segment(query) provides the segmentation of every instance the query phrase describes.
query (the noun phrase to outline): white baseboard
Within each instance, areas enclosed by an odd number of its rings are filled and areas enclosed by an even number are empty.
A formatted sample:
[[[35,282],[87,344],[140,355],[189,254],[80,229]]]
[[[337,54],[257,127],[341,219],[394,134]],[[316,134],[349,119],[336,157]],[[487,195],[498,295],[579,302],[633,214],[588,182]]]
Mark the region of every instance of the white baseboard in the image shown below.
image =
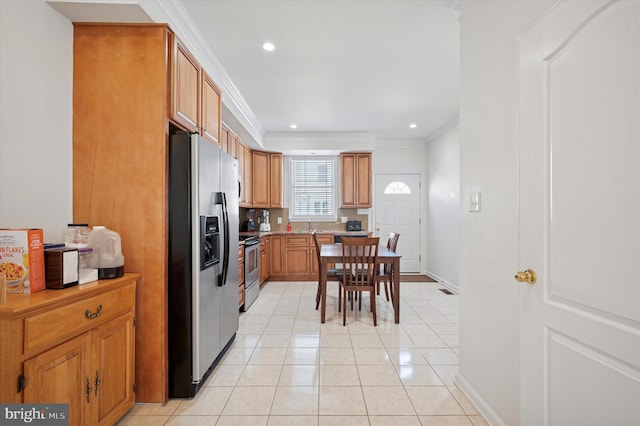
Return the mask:
[[[450,282],[436,274],[428,271],[425,274],[439,282],[441,284],[449,290],[455,294],[459,294],[459,289],[457,284],[450,283]]]
[[[454,383],[464,394],[470,402],[474,405],[477,410],[491,426],[507,426],[497,414],[475,390],[458,372],[453,379]]]

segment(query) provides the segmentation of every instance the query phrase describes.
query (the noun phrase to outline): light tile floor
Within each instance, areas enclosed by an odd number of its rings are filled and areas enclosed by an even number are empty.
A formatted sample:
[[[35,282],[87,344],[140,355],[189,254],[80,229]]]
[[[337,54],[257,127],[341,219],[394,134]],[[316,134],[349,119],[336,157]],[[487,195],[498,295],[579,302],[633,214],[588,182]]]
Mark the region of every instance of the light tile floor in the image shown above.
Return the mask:
[[[240,324],[236,339],[195,398],[189,400],[173,399],[166,404],[136,404],[117,425],[288,425],[445,425],[450,426],[487,424],[453,382],[458,366],[458,296],[444,294],[439,283],[403,283],[401,290],[401,324],[393,323],[393,309],[382,293],[377,299],[378,326],[373,328],[372,316],[368,309],[369,295],[364,295],[362,311],[347,310],[347,327],[343,326],[337,303],[337,283],[330,282],[328,288],[327,322],[320,324],[320,313],[314,309],[317,284],[312,282],[268,282],[261,291],[259,299],[247,312],[240,315]]]

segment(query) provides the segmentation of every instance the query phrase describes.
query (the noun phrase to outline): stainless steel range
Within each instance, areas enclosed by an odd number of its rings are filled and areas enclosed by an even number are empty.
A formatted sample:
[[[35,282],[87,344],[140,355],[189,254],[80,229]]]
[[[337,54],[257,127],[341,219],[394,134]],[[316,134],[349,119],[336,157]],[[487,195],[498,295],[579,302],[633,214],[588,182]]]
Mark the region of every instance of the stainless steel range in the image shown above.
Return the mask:
[[[259,295],[260,286],[259,281],[260,239],[256,236],[245,236],[244,241],[245,251],[244,255],[245,281],[245,296],[244,311],[248,310],[251,305],[255,302]]]

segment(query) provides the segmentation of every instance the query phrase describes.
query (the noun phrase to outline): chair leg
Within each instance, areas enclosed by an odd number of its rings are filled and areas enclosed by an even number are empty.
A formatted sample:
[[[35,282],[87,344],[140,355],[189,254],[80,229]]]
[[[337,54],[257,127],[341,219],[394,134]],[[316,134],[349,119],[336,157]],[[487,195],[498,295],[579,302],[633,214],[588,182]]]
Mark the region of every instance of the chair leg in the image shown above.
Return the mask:
[[[371,290],[371,301],[370,299],[371,306],[371,310],[373,314],[373,321],[374,327],[377,326],[376,304],[375,295],[375,288]]]
[[[315,309],[318,310],[321,298],[321,288],[320,283],[319,281],[316,297],[316,305]]]
[[[342,294],[343,290],[342,285],[339,284],[339,299],[338,303],[339,313],[342,308]],[[346,296],[345,294],[345,298],[346,300]]]
[[[344,289],[345,293],[343,300],[343,326],[346,326],[346,322],[347,302],[347,294],[346,289]]]
[[[386,299],[388,301],[390,301],[389,291],[388,282],[386,278],[385,278],[384,282],[384,286]],[[378,290],[378,295],[380,294],[379,291],[379,287]],[[380,282],[378,282],[378,285],[380,285]]]

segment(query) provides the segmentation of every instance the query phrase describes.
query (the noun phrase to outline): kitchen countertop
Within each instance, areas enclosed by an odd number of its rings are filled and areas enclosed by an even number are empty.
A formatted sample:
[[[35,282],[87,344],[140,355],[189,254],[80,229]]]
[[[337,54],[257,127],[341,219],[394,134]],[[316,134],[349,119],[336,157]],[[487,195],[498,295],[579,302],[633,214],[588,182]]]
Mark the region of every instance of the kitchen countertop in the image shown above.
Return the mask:
[[[247,231],[238,233],[241,236],[256,236],[260,238],[272,235],[290,235],[311,234],[311,231],[289,231],[291,232],[283,231],[259,232],[260,231],[252,232],[245,232]],[[317,234],[336,235],[366,235],[370,232],[366,231],[349,231],[329,230],[325,231],[321,230],[316,230]]]

